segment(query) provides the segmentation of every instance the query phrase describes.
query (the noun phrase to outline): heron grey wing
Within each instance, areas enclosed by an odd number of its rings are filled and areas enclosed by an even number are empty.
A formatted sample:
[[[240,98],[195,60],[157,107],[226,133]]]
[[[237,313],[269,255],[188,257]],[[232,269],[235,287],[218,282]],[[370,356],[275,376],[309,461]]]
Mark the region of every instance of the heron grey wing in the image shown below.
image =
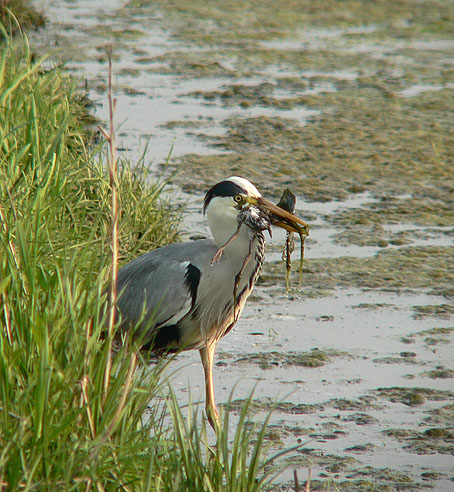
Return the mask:
[[[173,244],[142,255],[126,265],[119,271],[117,288],[119,295],[117,306],[121,314],[123,325],[134,326],[142,319],[141,326],[150,331],[151,336],[163,326],[175,325],[190,312],[194,305],[202,269],[207,257],[211,261],[211,255],[216,251],[216,247],[212,241],[202,240],[188,243]]]

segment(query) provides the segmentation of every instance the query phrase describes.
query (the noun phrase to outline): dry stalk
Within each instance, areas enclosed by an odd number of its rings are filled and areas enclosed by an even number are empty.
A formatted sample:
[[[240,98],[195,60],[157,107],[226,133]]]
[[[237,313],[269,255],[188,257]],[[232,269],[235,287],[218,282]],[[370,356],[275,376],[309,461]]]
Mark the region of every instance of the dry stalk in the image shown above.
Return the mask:
[[[132,351],[130,355],[130,363],[126,379],[120,401],[113,417],[101,440],[102,442],[107,441],[110,437],[118,422],[120,418],[126,403],[126,400],[129,394],[132,384],[133,375],[135,370],[137,358],[136,352]]]
[[[308,475],[306,483],[306,488],[305,492],[310,492],[311,473],[312,472],[311,467],[309,467],[308,470]]]
[[[96,437],[95,427],[91,409],[88,404],[87,385],[88,387],[89,380],[88,376],[83,376],[83,377],[80,383],[81,387],[81,396],[80,407],[86,406],[87,417],[89,425],[91,437],[93,441]]]
[[[105,489],[102,484],[98,481],[97,483],[96,481],[96,486],[98,490],[98,492],[106,492]]]
[[[12,334],[11,321],[11,315],[8,306],[7,297],[5,292],[2,292],[2,299],[4,316],[8,341],[11,345],[13,338]],[[8,241],[8,245],[18,271],[21,271],[20,265],[20,261],[13,243],[10,238]],[[0,217],[5,233],[5,237],[9,237],[9,232],[8,223],[3,209],[0,204]],[[27,295],[28,291],[26,284],[23,282],[24,293]],[[15,208],[12,203],[12,211],[15,216]],[[12,198],[8,190],[8,194],[11,202]]]
[[[80,383],[81,387],[81,392],[79,406],[81,408],[88,403],[88,397],[86,389],[88,385],[89,379],[88,373],[89,359],[88,346],[92,331],[93,321],[91,318],[86,324],[85,331],[85,342],[84,351],[85,355],[84,360],[84,375]],[[95,434],[94,422],[92,417],[91,410],[87,405],[87,415],[89,423],[92,438],[94,438]],[[80,423],[82,419],[82,415],[78,415],[78,423]]]
[[[106,45],[109,71],[108,76],[108,99],[109,105],[110,127],[109,134],[101,126],[100,129],[109,144],[109,149],[108,166],[111,190],[111,245],[112,259],[109,301],[107,348],[107,360],[104,374],[102,403],[104,406],[110,381],[112,343],[113,339],[115,323],[115,309],[117,294],[118,249],[118,219],[119,215],[118,210],[117,185],[117,163],[115,139],[114,116],[116,101],[112,96],[112,45]]]
[[[296,469],[295,468],[293,472],[294,478],[294,488],[295,492],[301,492],[301,491],[299,483],[298,474]]]
[[[86,483],[85,492],[89,492],[91,490],[92,482],[92,481],[89,477],[86,481]]]

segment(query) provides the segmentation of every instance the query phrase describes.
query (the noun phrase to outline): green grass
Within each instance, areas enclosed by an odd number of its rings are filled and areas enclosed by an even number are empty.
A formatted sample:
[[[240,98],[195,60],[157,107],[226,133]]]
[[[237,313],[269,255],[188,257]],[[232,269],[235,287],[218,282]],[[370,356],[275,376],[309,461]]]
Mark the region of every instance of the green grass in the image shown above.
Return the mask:
[[[266,424],[253,425],[248,422],[249,399],[243,407],[232,442],[228,438],[230,411],[225,412],[215,448],[208,443],[206,424],[193,406],[184,417],[162,374],[165,361],[152,368],[124,343],[114,358],[108,390],[103,392],[104,371],[110,357],[108,346],[99,335],[105,324],[102,307],[104,290],[109,277],[111,253],[111,223],[110,184],[103,165],[105,149],[90,144],[84,100],[67,74],[56,69],[43,69],[42,60],[33,63],[26,37],[22,35],[13,40],[3,30],[0,58],[0,482],[7,490],[67,490],[258,491],[266,488],[275,471],[273,458],[264,462],[264,439]],[[120,263],[139,253],[178,239],[179,217],[161,195],[165,180],[151,181],[144,162],[134,166],[122,161],[118,170]]]
[[[43,26],[46,21],[45,17],[42,11],[36,10],[29,0],[0,0],[0,21],[10,33],[21,31],[20,28],[37,28]],[[11,18],[11,12],[13,13],[14,19]]]

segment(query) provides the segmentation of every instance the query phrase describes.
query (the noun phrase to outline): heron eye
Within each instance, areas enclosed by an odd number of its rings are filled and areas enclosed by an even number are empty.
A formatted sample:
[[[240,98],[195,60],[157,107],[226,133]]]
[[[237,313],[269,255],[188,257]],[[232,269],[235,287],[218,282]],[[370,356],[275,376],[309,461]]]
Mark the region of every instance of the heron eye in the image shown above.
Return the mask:
[[[238,195],[234,196],[234,201],[238,204],[243,204],[245,201],[243,196],[241,195]]]

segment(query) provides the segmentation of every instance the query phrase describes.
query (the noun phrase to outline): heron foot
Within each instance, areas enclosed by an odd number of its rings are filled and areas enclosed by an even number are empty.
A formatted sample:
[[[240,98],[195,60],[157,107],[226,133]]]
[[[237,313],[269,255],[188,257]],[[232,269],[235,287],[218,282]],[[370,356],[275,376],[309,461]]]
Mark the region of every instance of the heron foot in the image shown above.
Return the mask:
[[[219,414],[215,406],[206,405],[206,412],[207,418],[211,426],[216,433],[219,430],[220,426]]]
[[[219,261],[223,254],[225,247],[221,247],[216,253],[213,257],[211,263],[211,265],[213,265]]]

